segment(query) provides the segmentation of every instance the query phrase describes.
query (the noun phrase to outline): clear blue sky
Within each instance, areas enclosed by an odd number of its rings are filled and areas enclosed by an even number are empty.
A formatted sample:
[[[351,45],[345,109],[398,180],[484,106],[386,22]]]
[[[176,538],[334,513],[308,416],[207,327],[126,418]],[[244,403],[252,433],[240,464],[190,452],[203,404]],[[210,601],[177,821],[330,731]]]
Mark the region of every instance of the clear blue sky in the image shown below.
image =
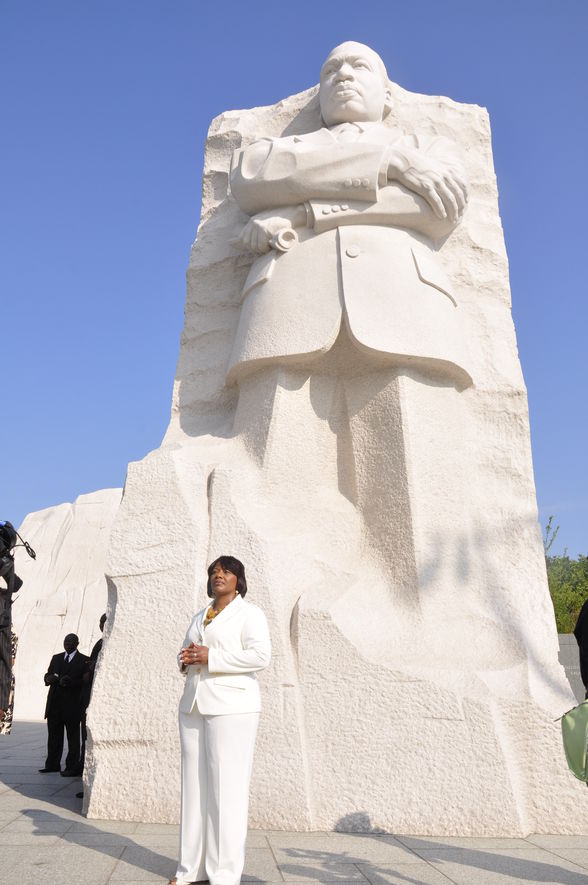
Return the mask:
[[[78,494],[124,484],[126,465],[159,445],[166,428],[183,318],[186,268],[199,217],[203,145],[210,120],[224,110],[267,104],[312,85],[328,49],[345,39],[359,39],[381,52],[391,77],[405,88],[483,105],[489,108],[520,355],[529,393],[534,461],[541,522],[551,513],[561,527],[556,549],[588,554],[587,406],[588,372],[588,309],[586,297],[588,53],[588,2],[584,0],[422,0],[418,3],[389,0],[207,3],[202,0],[40,0],[36,2],[0,0],[1,165],[0,212],[0,302],[2,409],[0,517],[19,524],[27,512],[74,499]]]

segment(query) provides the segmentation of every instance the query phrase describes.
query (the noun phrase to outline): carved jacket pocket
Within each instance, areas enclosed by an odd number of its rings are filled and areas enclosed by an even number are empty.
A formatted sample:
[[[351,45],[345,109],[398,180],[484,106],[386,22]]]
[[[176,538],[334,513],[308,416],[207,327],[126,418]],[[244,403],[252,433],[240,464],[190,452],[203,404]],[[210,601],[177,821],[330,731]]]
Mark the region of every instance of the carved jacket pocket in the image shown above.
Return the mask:
[[[254,262],[250,270],[244,285],[243,292],[244,297],[255,287],[267,281],[272,275],[276,258],[273,248],[269,253],[258,258]]]
[[[457,307],[457,303],[452,293],[450,280],[445,272],[435,260],[432,255],[422,250],[418,250],[413,247],[411,249],[417,273],[422,282],[437,289],[449,298],[453,305]]]

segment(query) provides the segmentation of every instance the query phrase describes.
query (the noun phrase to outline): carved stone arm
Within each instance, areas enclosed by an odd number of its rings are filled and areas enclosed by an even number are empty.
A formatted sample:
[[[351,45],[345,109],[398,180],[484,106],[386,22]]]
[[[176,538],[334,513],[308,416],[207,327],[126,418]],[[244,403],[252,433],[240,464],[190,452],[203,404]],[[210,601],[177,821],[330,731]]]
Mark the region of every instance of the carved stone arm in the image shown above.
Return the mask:
[[[289,139],[261,140],[235,152],[233,156],[230,180],[232,194],[243,211],[252,217],[266,210],[299,205],[312,198],[339,200],[345,195],[367,202],[376,202],[387,149],[387,145],[358,143],[342,144],[332,141],[320,144],[301,142]]]
[[[365,224],[402,227],[425,235],[433,240],[438,240],[448,235],[453,229],[456,223],[446,216],[441,218],[436,215],[427,201],[422,197],[398,183],[391,183],[384,188],[380,189],[377,203],[368,203],[352,200],[335,203],[331,201],[310,200],[309,204],[314,216],[313,228],[316,234],[344,225],[361,225]]]

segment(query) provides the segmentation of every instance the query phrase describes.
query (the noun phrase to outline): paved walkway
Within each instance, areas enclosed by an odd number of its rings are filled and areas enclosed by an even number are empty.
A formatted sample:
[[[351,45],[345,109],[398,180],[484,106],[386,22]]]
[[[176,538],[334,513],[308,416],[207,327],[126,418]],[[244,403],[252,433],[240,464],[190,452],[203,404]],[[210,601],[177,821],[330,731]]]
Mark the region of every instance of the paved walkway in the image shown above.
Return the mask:
[[[37,770],[44,762],[46,731],[44,723],[17,722],[10,737],[0,737],[0,882],[22,885],[110,885],[166,882],[174,872],[179,829],[173,826],[113,821],[90,821],[81,816],[81,800],[74,797],[81,788],[81,779],[62,779],[58,774],[38,775]],[[487,885],[497,883],[556,883],[560,885],[588,885],[588,836],[533,836],[526,839],[506,838],[444,838],[330,833],[298,833],[252,830],[249,835],[244,882],[293,883],[330,882],[417,885]]]

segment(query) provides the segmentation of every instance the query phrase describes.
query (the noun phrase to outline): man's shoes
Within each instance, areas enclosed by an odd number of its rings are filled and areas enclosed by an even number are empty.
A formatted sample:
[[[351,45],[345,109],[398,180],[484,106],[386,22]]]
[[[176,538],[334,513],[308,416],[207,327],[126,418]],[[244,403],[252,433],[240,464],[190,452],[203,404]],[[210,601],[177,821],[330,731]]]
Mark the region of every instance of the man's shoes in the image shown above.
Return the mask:
[[[60,768],[53,768],[45,767],[40,769],[39,768],[39,773],[56,773],[60,772]]]
[[[64,777],[77,777],[81,776],[81,772],[79,770],[69,769],[65,769],[61,771],[61,776]]]

